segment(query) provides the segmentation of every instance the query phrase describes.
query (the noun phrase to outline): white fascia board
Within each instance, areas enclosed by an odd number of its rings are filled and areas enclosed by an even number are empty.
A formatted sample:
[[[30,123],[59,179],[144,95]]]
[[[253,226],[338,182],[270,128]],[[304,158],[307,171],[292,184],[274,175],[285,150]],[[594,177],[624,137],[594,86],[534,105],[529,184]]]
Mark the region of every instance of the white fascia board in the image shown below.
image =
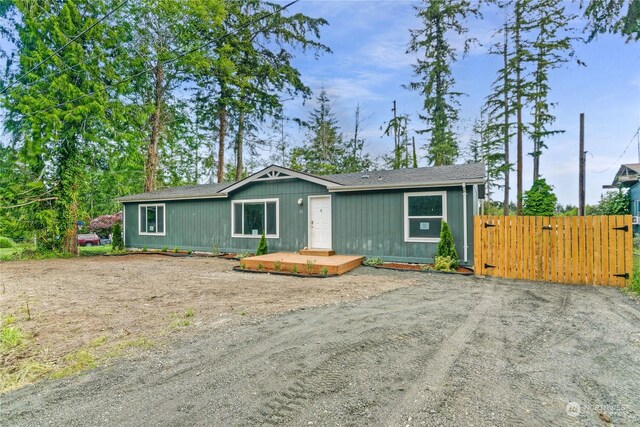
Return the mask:
[[[259,179],[263,175],[273,171],[278,171],[288,175],[292,178],[297,178],[318,184],[328,188],[331,186],[340,188],[340,184],[314,176],[309,174],[303,173],[279,166],[272,165],[230,186],[220,190],[220,192],[226,194]],[[261,183],[267,180],[260,180]]]

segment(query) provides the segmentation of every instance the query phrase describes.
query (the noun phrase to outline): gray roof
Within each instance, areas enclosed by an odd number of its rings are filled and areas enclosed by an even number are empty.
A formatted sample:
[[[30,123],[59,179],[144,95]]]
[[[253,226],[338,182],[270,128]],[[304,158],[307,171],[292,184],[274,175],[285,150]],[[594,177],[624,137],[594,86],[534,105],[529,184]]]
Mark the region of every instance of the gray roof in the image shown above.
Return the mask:
[[[447,184],[463,183],[466,180],[482,180],[485,176],[483,163],[470,163],[457,165],[415,168],[392,170],[367,171],[363,172],[344,174],[323,175],[322,178],[333,181],[345,186],[365,186],[388,185],[407,185],[440,183]]]
[[[396,187],[401,188],[409,186],[413,187],[423,185],[427,186],[460,184],[466,182],[482,182],[485,176],[484,163],[470,163],[457,165],[391,170],[378,170],[344,174],[317,175],[303,174],[335,183],[335,185],[328,185],[332,189],[342,189],[368,187]],[[234,182],[181,187],[167,188],[151,192],[131,195],[118,198],[118,202],[148,201],[216,197],[225,197],[224,189],[231,186]],[[264,170],[253,174],[260,175]],[[246,181],[251,182],[250,177]]]
[[[151,201],[158,200],[182,198],[203,198],[220,196],[220,191],[234,183],[232,182],[226,182],[224,183],[219,183],[167,188],[149,192],[131,195],[121,197],[115,200],[120,202],[135,201],[143,201],[147,200]]]
[[[628,187],[635,185],[639,181],[640,175],[640,163],[631,163],[627,164],[622,164],[616,174],[611,185],[604,185],[603,188],[608,189],[618,188],[619,186]]]

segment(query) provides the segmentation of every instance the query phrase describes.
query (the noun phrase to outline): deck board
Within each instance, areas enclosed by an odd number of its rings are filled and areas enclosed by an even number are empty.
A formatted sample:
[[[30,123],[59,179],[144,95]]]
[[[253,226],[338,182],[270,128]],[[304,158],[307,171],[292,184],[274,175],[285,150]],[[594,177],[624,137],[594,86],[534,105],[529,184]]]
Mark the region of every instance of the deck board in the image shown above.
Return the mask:
[[[265,270],[274,270],[276,262],[280,262],[280,271],[291,271],[296,264],[299,273],[307,273],[307,264],[310,259],[313,265],[312,274],[321,274],[323,268],[327,268],[327,274],[332,275],[340,275],[352,270],[360,266],[364,260],[364,256],[348,255],[335,255],[329,256],[307,255],[303,255],[296,253],[277,252],[269,254],[244,258],[241,262],[248,269],[257,270],[261,264]]]

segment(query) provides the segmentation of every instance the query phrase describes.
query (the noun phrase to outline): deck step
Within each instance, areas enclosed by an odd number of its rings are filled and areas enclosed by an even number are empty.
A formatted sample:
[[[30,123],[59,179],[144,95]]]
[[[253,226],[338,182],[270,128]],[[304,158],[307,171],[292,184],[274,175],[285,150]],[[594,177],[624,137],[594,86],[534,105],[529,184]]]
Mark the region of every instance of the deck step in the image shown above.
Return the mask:
[[[309,256],[331,256],[335,255],[335,251],[331,250],[321,249],[303,249],[299,251],[300,255]]]

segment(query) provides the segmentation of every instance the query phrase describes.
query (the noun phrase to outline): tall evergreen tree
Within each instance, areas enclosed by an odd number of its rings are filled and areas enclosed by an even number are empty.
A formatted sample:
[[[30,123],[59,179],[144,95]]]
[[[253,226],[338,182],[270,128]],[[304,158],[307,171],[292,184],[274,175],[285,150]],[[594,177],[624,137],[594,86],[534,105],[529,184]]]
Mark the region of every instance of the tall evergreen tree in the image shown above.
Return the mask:
[[[342,171],[343,159],[346,153],[344,139],[339,127],[337,119],[333,111],[326,91],[322,89],[316,100],[317,105],[310,113],[306,123],[307,133],[307,143],[300,147],[294,148],[292,152],[292,167],[309,173],[320,174],[338,173]]]
[[[486,157],[487,174],[495,183],[501,174],[504,192],[503,197],[503,212],[505,216],[509,214],[510,196],[510,174],[512,167],[510,156],[510,141],[514,134],[512,118],[514,101],[513,96],[513,79],[509,67],[509,25],[505,23],[504,28],[497,33],[502,36],[503,40],[497,43],[490,49],[490,53],[498,55],[502,58],[502,67],[497,71],[497,76],[491,87],[491,92],[487,98],[483,107],[483,113],[487,118],[483,133],[484,137],[483,149]]]
[[[392,108],[393,116],[386,124],[382,133],[386,136],[393,136],[394,140],[394,145],[393,152],[388,156],[383,156],[383,159],[386,165],[392,169],[397,169],[408,168],[410,164],[408,125],[409,123],[409,116],[406,114],[397,115],[397,105],[395,100]]]
[[[605,33],[610,33],[619,34],[626,37],[627,41],[640,40],[640,0],[591,0],[587,2],[584,14],[589,21],[586,28],[589,33],[589,41],[593,40],[598,34]]]
[[[49,195],[43,209],[53,214],[46,223],[47,230],[40,235],[50,247],[73,253],[77,251],[76,222],[83,215],[86,204],[88,159],[93,144],[103,145],[111,105],[106,82],[116,80],[114,62],[118,49],[118,32],[99,20],[110,8],[102,1],[77,0],[62,2],[45,2],[34,8],[30,1],[17,1],[1,11],[9,24],[4,30],[15,35],[17,64],[10,67],[2,88],[2,103],[9,116],[5,126],[13,134],[15,146],[19,147],[20,157],[42,184],[41,188]],[[83,33],[72,42],[70,36]]]
[[[419,92],[424,98],[423,113],[419,116],[428,126],[420,132],[429,134],[429,141],[426,145],[427,157],[430,164],[437,165],[453,164],[458,156],[459,148],[453,130],[459,116],[459,103],[457,98],[462,94],[454,89],[455,83],[451,66],[458,59],[458,53],[449,38],[453,35],[465,37],[467,32],[464,22],[468,17],[479,13],[469,0],[423,0],[422,5],[414,7],[422,25],[422,28],[410,30],[411,37],[407,52],[421,55],[413,67],[415,76],[420,79],[409,84],[408,88]],[[465,42],[465,53],[472,40],[468,38]]]
[[[211,117],[210,125],[217,137],[217,160],[211,163],[216,165],[216,177],[218,181],[224,180],[225,152],[228,134],[234,125],[237,132],[234,144],[236,155],[236,170],[241,172],[244,137],[243,133],[251,117],[261,123],[266,117],[278,117],[282,110],[281,95],[310,97],[311,91],[303,82],[300,73],[293,65],[294,51],[321,53],[331,51],[319,41],[321,27],[327,24],[326,20],[297,13],[289,16],[281,10],[283,5],[261,0],[225,1],[227,15],[219,32],[207,33],[207,28],[202,29],[212,43],[211,50],[201,52],[199,62],[196,67],[197,103],[200,112]],[[230,121],[235,117],[237,124]]]
[[[563,130],[555,130],[550,128],[555,121],[555,117],[551,112],[553,104],[549,99],[549,75],[550,71],[569,61],[574,54],[572,43],[574,39],[570,23],[577,17],[567,13],[563,0],[544,0],[536,3],[532,8],[534,19],[536,35],[532,45],[533,56],[532,61],[533,71],[531,92],[529,96],[531,108],[532,121],[530,125],[529,132],[533,145],[533,182],[537,181],[540,177],[540,159],[542,152],[546,147],[545,140],[550,136],[564,132]]]

